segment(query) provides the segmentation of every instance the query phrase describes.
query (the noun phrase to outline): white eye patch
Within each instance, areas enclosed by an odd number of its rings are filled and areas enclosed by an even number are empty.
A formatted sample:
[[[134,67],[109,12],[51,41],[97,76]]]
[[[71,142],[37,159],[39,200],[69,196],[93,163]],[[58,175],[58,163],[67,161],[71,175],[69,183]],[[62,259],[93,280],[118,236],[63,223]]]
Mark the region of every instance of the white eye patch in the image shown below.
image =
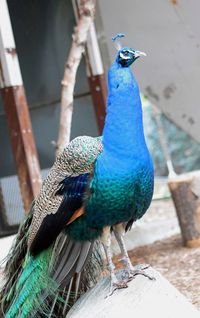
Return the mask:
[[[120,54],[120,56],[121,58],[127,60],[132,58],[128,55],[124,55],[121,51]]]
[[[135,52],[131,50],[129,50],[129,54],[130,53],[134,54]]]

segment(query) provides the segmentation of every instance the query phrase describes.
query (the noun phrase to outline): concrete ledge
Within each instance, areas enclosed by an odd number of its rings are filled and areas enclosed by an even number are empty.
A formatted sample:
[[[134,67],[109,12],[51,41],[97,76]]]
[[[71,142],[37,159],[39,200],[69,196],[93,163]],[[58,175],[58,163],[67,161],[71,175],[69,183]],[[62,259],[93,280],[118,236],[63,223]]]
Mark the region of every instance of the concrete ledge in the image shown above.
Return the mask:
[[[16,235],[12,235],[12,236],[5,237],[0,239],[0,264],[3,260],[7,255],[13,243],[15,236]]]
[[[126,289],[116,291],[112,296],[105,299],[105,297],[109,289],[109,279],[108,277],[101,279],[99,283],[91,290],[81,297],[69,312],[66,318],[130,318],[135,317],[144,318],[148,317],[157,318],[180,318],[200,318],[200,312],[173,286],[162,276],[155,270],[149,267],[148,272],[156,278],[156,281],[150,281],[149,279],[142,276],[137,276],[133,281],[129,283],[129,287]]]

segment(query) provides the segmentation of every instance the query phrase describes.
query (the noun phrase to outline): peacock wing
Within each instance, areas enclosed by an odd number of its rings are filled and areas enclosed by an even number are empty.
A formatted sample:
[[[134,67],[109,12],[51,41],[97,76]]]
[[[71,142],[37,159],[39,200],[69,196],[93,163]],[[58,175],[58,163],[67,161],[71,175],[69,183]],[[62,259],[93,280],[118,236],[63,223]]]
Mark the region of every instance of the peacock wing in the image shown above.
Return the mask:
[[[33,215],[33,219],[31,225],[28,243],[31,253],[37,254],[42,250],[46,248],[55,240],[58,235],[70,220],[74,213],[76,211],[81,208],[87,190],[90,177],[93,172],[95,162],[98,156],[102,151],[102,145],[101,138],[95,138],[84,136],[82,137],[78,137],[72,141],[70,143],[57,158],[46,179],[43,183],[38,197],[36,198]]]
[[[75,213],[80,211],[84,200],[84,196],[87,191],[88,183],[89,185],[90,173],[82,174],[75,177],[67,177],[62,181],[60,182],[61,186],[59,190],[56,192],[55,196],[61,196],[62,200],[56,212],[56,213],[47,214],[44,218],[30,246],[30,251],[32,255],[37,255],[42,251],[47,248],[55,241],[57,237],[64,228],[70,221]]]

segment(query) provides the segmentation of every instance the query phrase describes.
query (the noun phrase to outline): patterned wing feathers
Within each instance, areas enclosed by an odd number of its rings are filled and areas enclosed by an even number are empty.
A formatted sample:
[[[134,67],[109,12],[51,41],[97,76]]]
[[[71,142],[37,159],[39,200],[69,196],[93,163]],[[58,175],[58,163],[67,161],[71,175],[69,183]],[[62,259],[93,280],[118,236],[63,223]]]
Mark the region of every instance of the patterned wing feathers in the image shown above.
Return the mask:
[[[61,185],[60,189],[56,192],[56,196],[62,196],[62,201],[56,213],[52,214],[47,214],[43,220],[30,246],[30,251],[32,255],[36,255],[42,251],[47,248],[54,242],[57,237],[67,224],[67,223],[71,221],[77,217],[77,211],[79,211],[82,206],[84,198],[84,195],[86,191],[90,176],[89,174],[82,174],[75,177],[68,177],[63,180],[60,185]],[[76,216],[75,218],[73,218],[75,212]]]
[[[79,177],[89,173],[93,173],[94,165],[97,157],[102,151],[102,143],[101,138],[95,138],[84,136],[83,137],[79,137],[70,142],[70,143],[57,158],[46,179],[43,183],[39,194],[35,201],[33,218],[30,230],[29,239],[28,243],[30,247],[36,235],[39,240],[41,240],[41,233],[46,233],[46,235],[54,237],[61,227],[61,223],[66,225],[76,210],[80,209],[81,206],[75,207],[75,201],[77,202],[80,195],[80,189],[82,189],[84,177]],[[51,227],[50,224],[54,224],[54,222],[57,222],[57,227],[55,232]],[[66,197],[62,189],[68,188],[68,193]],[[71,193],[76,194],[76,197],[70,198]],[[52,232],[55,233],[53,236]]]

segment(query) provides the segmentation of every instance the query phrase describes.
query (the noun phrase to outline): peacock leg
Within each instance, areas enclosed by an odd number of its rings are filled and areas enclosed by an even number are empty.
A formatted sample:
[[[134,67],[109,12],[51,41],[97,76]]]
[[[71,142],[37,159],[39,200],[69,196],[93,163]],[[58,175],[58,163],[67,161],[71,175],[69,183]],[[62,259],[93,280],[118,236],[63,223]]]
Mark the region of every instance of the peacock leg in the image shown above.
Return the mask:
[[[125,233],[123,224],[118,224],[114,226],[113,225],[113,229],[115,236],[120,248],[122,256],[122,259],[121,259],[125,264],[125,273],[123,278],[125,281],[129,281],[133,279],[136,275],[142,275],[149,278],[150,280],[154,280],[155,278],[145,272],[145,268],[146,269],[150,266],[147,264],[141,264],[134,266],[132,264],[130,259],[125,245],[124,238],[123,238]]]
[[[110,273],[111,282],[110,280],[110,289],[108,294],[107,297],[112,295],[115,290],[128,287],[126,282],[123,280],[119,281],[116,276],[114,271],[115,267],[112,261],[111,244],[111,239],[110,228],[109,226],[104,228],[103,233],[101,237],[101,241],[102,241],[106,256],[108,264],[108,268]]]

